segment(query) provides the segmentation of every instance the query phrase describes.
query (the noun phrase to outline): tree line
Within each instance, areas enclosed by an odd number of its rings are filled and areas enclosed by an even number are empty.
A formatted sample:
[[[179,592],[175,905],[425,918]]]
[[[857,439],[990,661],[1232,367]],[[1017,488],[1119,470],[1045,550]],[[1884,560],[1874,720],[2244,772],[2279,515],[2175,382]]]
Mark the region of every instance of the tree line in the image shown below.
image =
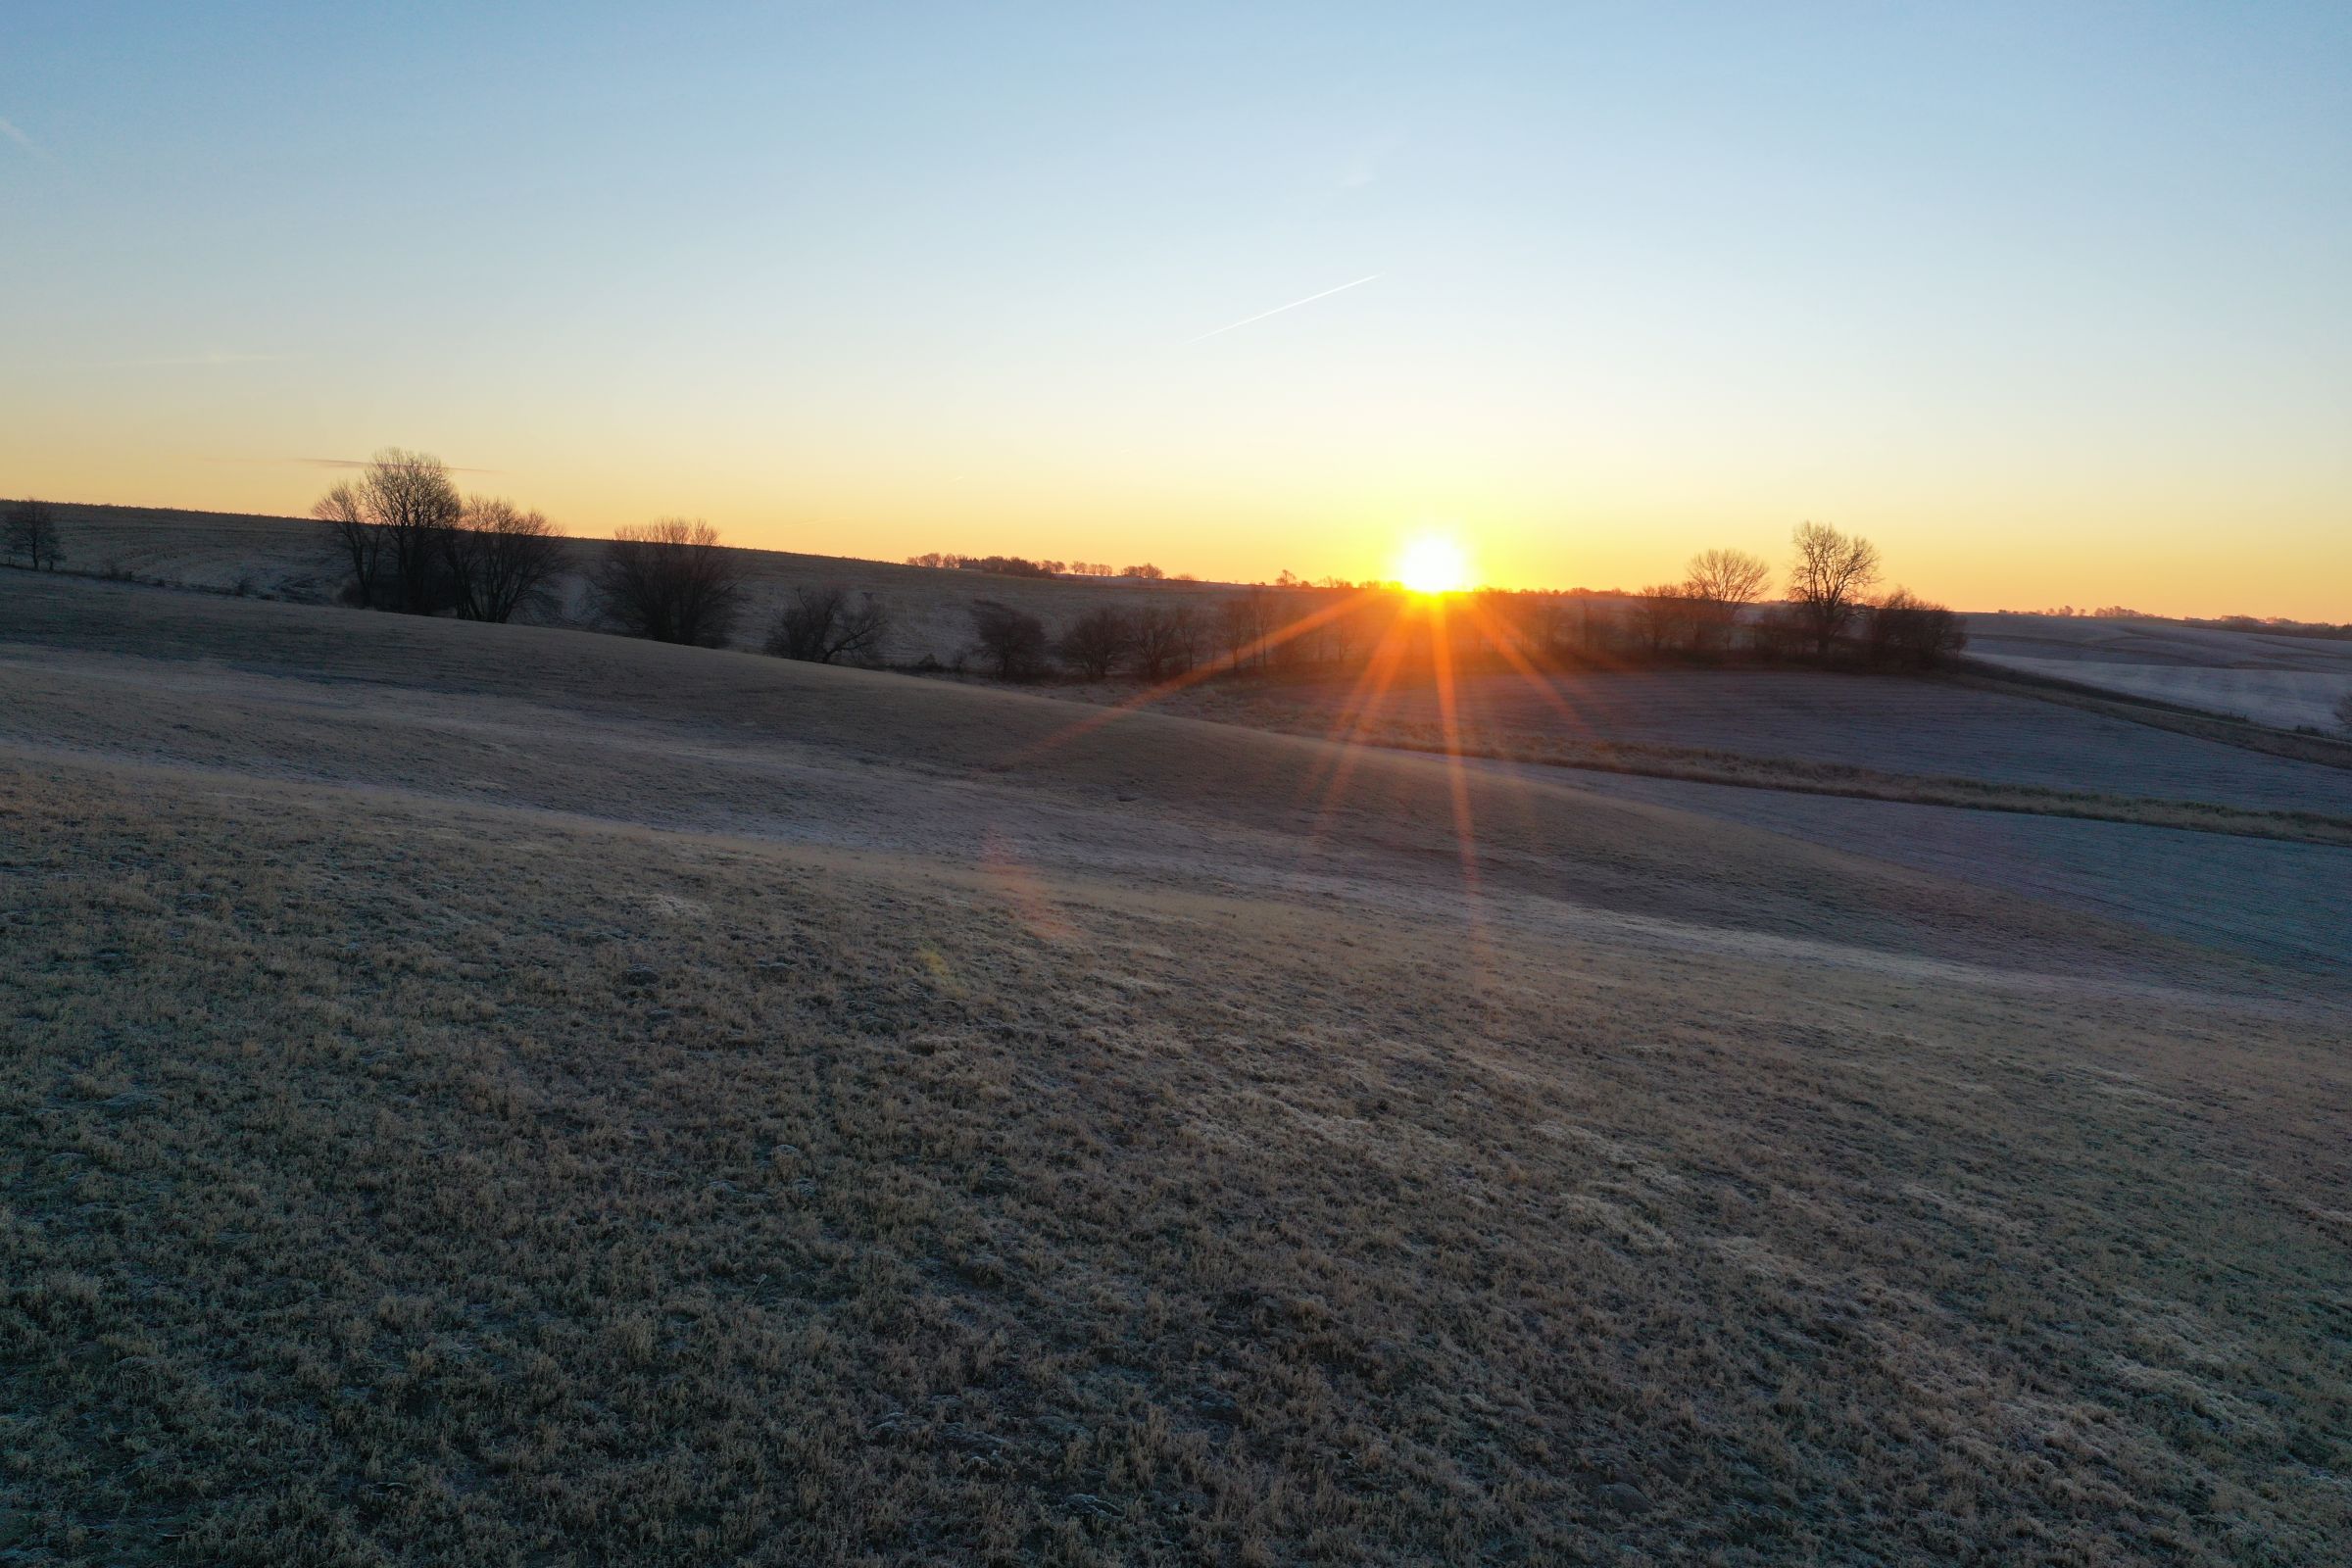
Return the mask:
[[[418,614],[452,613],[466,618],[504,623],[526,611],[546,612],[554,607],[554,584],[567,563],[566,549],[546,517],[501,498],[461,497],[444,464],[427,455],[391,448],[378,452],[355,479],[334,485],[313,508],[349,573],[342,598],[354,606]]]
[[[563,609],[558,586],[573,561],[571,548],[543,514],[502,498],[461,495],[445,464],[426,454],[388,447],[374,455],[355,479],[333,486],[313,508],[347,571],[343,601],[362,608],[505,623],[522,614],[548,616]],[[674,517],[620,528],[594,548],[586,570],[591,612],[601,622],[628,635],[689,645],[723,646],[733,630],[743,600],[743,568],[708,522]]]
[[[905,564],[928,568],[963,570],[1000,575],[1039,578],[1066,576],[1114,577],[1143,580],[1165,580],[1169,574],[1150,563],[1114,567],[1106,564],[1076,562],[999,555],[977,556],[939,552],[928,552],[906,557]],[[1174,580],[1197,580],[1189,574],[1182,574]]]
[[[1719,662],[1729,660],[1858,662],[1881,667],[1934,667],[1966,647],[1962,617],[1901,586],[1878,596],[1884,566],[1875,544],[1810,521],[1796,528],[1781,600],[1767,601],[1775,569],[1759,556],[1736,549],[1709,549],[1691,558],[1681,580],[1650,585],[1634,594],[1481,591],[1460,597],[1461,612],[1443,627],[1416,633],[1423,650],[1442,637],[1453,659],[1517,656],[1557,662]],[[1393,584],[1325,579],[1312,585],[1286,570],[1275,583],[1242,589],[1203,606],[1093,607],[1055,634],[1034,615],[992,599],[972,608],[973,653],[985,667],[1005,678],[1034,679],[1054,667],[1093,680],[1124,669],[1152,680],[1217,661],[1240,671],[1348,663],[1396,641],[1392,625],[1411,604]],[[909,564],[1040,577],[1062,574],[1064,563],[933,554],[909,558]]]
[[[1871,594],[1883,577],[1882,556],[1873,543],[1822,523],[1806,522],[1795,528],[1782,602],[1762,602],[1773,573],[1769,564],[1751,553],[1716,548],[1693,556],[1681,582],[1646,586],[1636,597],[1633,625],[1642,650],[1654,657],[1718,657],[1740,651],[1765,658],[1808,657],[1822,663],[1848,652],[1875,665],[1936,666],[1966,647],[1966,630],[1960,615],[1900,586],[1876,599]]]
[[[1183,602],[1090,605],[1055,631],[1034,612],[990,597],[972,603],[967,657],[1003,679],[1035,679],[1055,669],[1092,681],[1125,673],[1152,682],[1209,667],[1243,673],[1348,666],[1372,658],[1497,659],[1556,665],[1745,659],[1932,667],[1966,646],[1960,616],[1900,587],[1873,598],[1884,567],[1871,542],[1810,521],[1795,529],[1782,601],[1765,602],[1774,571],[1763,559],[1736,549],[1705,550],[1691,559],[1682,579],[1633,594],[1484,591],[1451,597],[1439,614],[1387,585],[1307,584],[1296,577]],[[445,464],[427,455],[387,447],[313,507],[346,571],[342,600],[365,608],[499,622],[563,613],[562,580],[583,551],[587,619],[632,636],[689,645],[725,646],[747,610],[746,560],[703,520],[671,517],[618,529],[608,541],[565,541],[544,515],[503,498],[461,495]],[[797,589],[766,630],[762,647],[781,657],[824,662],[881,662],[892,619],[874,594],[815,585]],[[54,569],[65,557],[54,506],[29,499],[0,507],[0,548],[39,569]],[[1040,578],[1072,570],[1064,562],[930,554],[911,564]],[[1150,580],[1165,576],[1151,564],[1121,568],[1119,575]],[[1085,575],[1109,571],[1081,562]]]
[[[1810,522],[1795,530],[1783,602],[1763,601],[1774,572],[1768,562],[1745,552],[1717,548],[1693,557],[1684,579],[1630,595],[1485,590],[1429,604],[1385,586],[1259,585],[1194,603],[1091,606],[1054,633],[1035,613],[987,598],[972,605],[973,653],[987,671],[1005,679],[1035,679],[1054,669],[1089,681],[1122,673],[1154,682],[1205,667],[1237,673],[1278,673],[1361,665],[1372,659],[1408,664],[1444,659],[1456,666],[1492,662],[1558,667],[1672,662],[1859,662],[1875,667],[1934,668],[1966,646],[1961,617],[1900,587],[1873,598],[1883,568],[1875,545]]]

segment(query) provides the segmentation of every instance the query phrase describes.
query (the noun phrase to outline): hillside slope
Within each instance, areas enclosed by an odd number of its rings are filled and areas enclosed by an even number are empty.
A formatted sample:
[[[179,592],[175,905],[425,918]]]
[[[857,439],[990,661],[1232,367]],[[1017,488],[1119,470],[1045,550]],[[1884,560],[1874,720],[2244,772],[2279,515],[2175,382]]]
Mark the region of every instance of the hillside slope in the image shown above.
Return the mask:
[[[114,1562],[912,1561],[2311,1561],[2351,1529],[2352,1393],[2339,1350],[2352,1281],[2342,992],[2185,941],[1683,811],[1443,762],[1148,714],[1119,720],[1022,695],[554,631],[421,620],[1,574],[0,609],[0,1430],[11,1550]]]
[[[2352,641],[2186,625],[2157,620],[2001,614],[1969,616],[1972,656],[2005,667],[2286,728],[2307,727],[2334,733],[2334,705],[2352,691]]]
[[[756,648],[799,587],[838,587],[878,596],[892,612],[892,627],[882,655],[889,663],[956,662],[972,645],[970,607],[976,598],[996,599],[1035,613],[1056,630],[1096,604],[1199,603],[1227,591],[1219,585],[1103,579],[1039,579],[909,566],[856,559],[743,548],[735,552],[746,578],[745,608],[733,641]],[[308,519],[84,505],[59,506],[71,564],[78,571],[122,574],[142,582],[193,587],[301,603],[330,603],[345,577],[320,527]],[[579,620],[590,612],[586,576],[596,540],[565,539],[568,567],[557,584],[558,621]]]

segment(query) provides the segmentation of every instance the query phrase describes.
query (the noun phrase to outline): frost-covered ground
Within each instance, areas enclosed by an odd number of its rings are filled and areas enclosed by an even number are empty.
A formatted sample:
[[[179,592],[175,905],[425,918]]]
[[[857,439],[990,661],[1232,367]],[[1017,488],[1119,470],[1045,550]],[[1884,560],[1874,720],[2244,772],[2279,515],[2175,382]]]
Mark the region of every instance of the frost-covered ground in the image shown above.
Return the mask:
[[[2352,1532],[2347,1004],[2343,984],[2246,923],[2306,924],[2312,888],[2201,926],[2150,902],[2207,903],[2231,872],[2158,829],[2085,823],[2138,892],[2095,906],[2079,858],[2042,882],[1963,863],[2043,852],[1963,833],[1939,864],[1870,803],[1806,799],[1822,822],[1757,822],[1472,765],[941,682],[538,629],[427,620],[2,573],[0,620],[0,1555],[30,1562],[2320,1562]],[[2327,869],[2345,852],[2229,839],[2230,853]]]
[[[1971,656],[2007,667],[2287,728],[2335,729],[2334,706],[2352,691],[2352,641],[2187,626],[2170,622],[1981,613],[1970,617]]]

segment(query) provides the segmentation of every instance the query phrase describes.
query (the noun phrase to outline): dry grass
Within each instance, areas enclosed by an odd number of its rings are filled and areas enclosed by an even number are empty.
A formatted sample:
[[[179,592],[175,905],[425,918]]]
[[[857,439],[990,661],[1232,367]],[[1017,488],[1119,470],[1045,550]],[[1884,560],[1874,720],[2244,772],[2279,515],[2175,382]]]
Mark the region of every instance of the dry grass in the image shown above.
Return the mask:
[[[1568,672],[1538,683],[1515,673],[1465,673],[1457,680],[1454,721],[1466,740],[1555,744],[1664,761],[1705,756],[1820,778],[1846,772],[1932,784],[1958,781],[2016,787],[2022,792],[2211,805],[2247,811],[2352,818],[2352,771],[2326,761],[2352,759],[2352,748],[2262,731],[2263,748],[2236,743],[2254,727],[2201,715],[2174,714],[2060,688],[1968,675],[1923,677],[1789,670]],[[1177,695],[1167,708],[1191,715],[1303,733],[1348,735],[1363,724],[1416,736],[1440,733],[1446,714],[1431,681],[1402,679],[1379,696],[1359,690],[1354,680],[1213,682]],[[1066,695],[1119,700],[1134,689],[1070,687]]]
[[[1972,616],[1972,662],[2151,701],[2238,717],[2278,728],[2333,729],[2329,709],[2339,693],[2352,687],[2352,642],[2247,628],[2200,627],[2144,618],[2114,619],[2012,614]],[[2352,765],[2352,752],[2345,752],[2336,765]]]
[[[2340,771],[2352,771],[2352,745],[2331,736],[2281,729],[2214,712],[2197,712],[2157,700],[2135,701],[2082,682],[2078,678],[1970,661],[1966,668],[1946,678],[1963,687],[2032,696],[2038,701],[2113,717],[2246,751]]]
[[[1327,705],[1277,692],[1243,695],[1216,693],[1197,709],[1225,722],[1249,723],[1287,733],[1323,736],[1337,725],[1360,744],[1437,755],[1454,755],[1590,770],[1853,798],[2139,824],[2333,846],[2352,846],[2352,816],[2306,810],[2264,810],[2198,801],[2178,801],[1959,778],[1910,775],[1839,763],[1701,748],[1587,739],[1551,732],[1462,726],[1451,731],[1441,721],[1371,717],[1345,711],[1337,718]],[[1110,688],[1079,688],[1111,697]]]
[[[28,1561],[517,1562],[2321,1561],[2352,1527],[2352,1193],[2342,999],[2077,920],[1660,810],[1470,780],[1488,838],[1478,898],[1461,895],[1436,763],[1367,757],[1344,812],[1292,804],[1310,742],[1173,721],[1134,721],[1064,738],[1066,706],[725,656],[82,587],[11,597],[0,775],[0,1546]],[[1319,832],[1322,850],[1276,876],[1268,856]],[[864,800],[882,807],[846,840],[819,835]]]

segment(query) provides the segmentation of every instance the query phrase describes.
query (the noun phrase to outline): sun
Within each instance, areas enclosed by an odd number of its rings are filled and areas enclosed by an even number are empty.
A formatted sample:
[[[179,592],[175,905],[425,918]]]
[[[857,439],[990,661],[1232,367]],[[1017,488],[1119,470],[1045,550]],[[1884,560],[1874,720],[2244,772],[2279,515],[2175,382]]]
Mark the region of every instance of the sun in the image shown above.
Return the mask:
[[[1408,543],[1397,560],[1396,578],[1408,589],[1424,595],[1440,595],[1458,591],[1468,586],[1470,579],[1469,564],[1459,544],[1451,538],[1444,535],[1425,535]]]

